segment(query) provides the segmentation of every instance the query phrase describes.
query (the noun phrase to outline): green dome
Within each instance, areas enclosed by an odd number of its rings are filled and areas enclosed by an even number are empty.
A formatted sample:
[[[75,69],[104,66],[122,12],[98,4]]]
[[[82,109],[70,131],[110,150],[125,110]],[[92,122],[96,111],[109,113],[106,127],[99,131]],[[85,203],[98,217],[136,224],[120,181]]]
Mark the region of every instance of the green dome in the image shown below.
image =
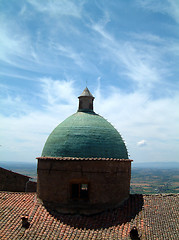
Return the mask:
[[[127,150],[125,144],[120,135],[118,131],[107,121],[102,117],[98,115],[92,111],[79,111],[72,115],[65,120],[55,128],[48,138],[46,142],[42,153],[42,157],[92,157],[109,158],[128,159],[128,155]]]

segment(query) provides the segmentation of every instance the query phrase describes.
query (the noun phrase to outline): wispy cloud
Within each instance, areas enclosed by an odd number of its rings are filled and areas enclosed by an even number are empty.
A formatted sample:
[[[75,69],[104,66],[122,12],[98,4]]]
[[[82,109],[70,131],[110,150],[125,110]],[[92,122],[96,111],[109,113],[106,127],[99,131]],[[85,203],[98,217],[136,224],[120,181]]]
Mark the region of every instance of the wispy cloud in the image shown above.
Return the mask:
[[[83,68],[84,62],[84,61],[80,53],[78,51],[78,53],[73,49],[69,46],[65,46],[58,44],[54,44],[56,45],[53,45],[54,50],[55,50],[57,55],[62,55],[60,56],[66,57],[72,60],[76,64],[82,68]]]
[[[117,41],[112,35],[105,31],[104,27],[99,24],[92,25],[92,27],[97,33],[101,35],[100,48],[105,52],[104,54],[106,58],[110,58],[112,62],[119,66],[119,67],[123,66],[123,70],[122,74],[123,74],[129,77],[129,79],[136,82],[140,88],[146,88],[150,89],[153,85],[153,83],[160,82],[161,78],[163,78],[166,73],[166,65],[163,61],[161,56],[163,52],[153,45],[144,43],[135,41]],[[161,43],[160,38],[151,34],[149,38],[152,38],[152,42],[154,39]],[[148,38],[148,34],[147,36],[144,37]],[[137,35],[135,33],[135,38]],[[150,39],[147,40],[150,41]]]
[[[140,40],[145,41],[145,43],[149,42],[150,44],[153,43],[157,43],[155,44],[159,43],[160,44],[164,42],[164,39],[159,36],[152,34],[148,32],[138,33],[132,32],[134,33],[131,33],[127,34],[131,37],[136,40]]]
[[[54,0],[48,0],[44,5],[44,1],[28,0],[28,2],[37,10],[35,11],[46,13],[50,15],[51,17],[55,17],[59,18],[59,16],[66,16],[64,15],[80,18],[81,16],[81,9],[83,5],[83,1],[79,1],[76,3],[70,0],[62,0],[58,1]]]
[[[27,52],[26,46],[28,41],[26,37],[19,34],[11,31],[11,29],[8,29],[7,25],[4,22],[4,25],[1,21],[0,38],[0,59],[9,63],[10,63],[10,59],[9,56],[15,56],[21,58],[23,58]],[[14,33],[13,35],[11,34]]]
[[[20,69],[25,70],[39,71],[40,70],[37,70],[37,64],[41,65],[40,64],[39,57],[41,57],[42,56],[38,56],[38,51],[35,50],[35,46],[32,40],[31,41],[31,36],[18,26],[17,26],[16,22],[15,25],[12,20],[4,18],[0,20],[1,25],[0,34],[0,60],[3,64],[7,64],[12,67],[16,67]],[[42,63],[44,62],[43,60]]]
[[[166,1],[160,0],[157,1],[153,0],[138,0],[138,2],[142,7],[155,12],[159,12],[164,14],[168,14],[171,17],[178,23],[179,23],[179,1],[177,0],[164,0]]]

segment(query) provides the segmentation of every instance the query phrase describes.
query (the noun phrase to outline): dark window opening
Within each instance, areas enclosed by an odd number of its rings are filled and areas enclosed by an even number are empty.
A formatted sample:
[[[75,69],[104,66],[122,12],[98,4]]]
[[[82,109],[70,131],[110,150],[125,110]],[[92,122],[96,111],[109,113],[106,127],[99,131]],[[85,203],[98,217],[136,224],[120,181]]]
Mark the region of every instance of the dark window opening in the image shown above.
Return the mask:
[[[73,199],[77,199],[79,194],[79,184],[72,184],[72,197]]]
[[[88,184],[80,183],[78,184],[72,184],[71,187],[71,196],[73,200],[87,200],[88,198]]]

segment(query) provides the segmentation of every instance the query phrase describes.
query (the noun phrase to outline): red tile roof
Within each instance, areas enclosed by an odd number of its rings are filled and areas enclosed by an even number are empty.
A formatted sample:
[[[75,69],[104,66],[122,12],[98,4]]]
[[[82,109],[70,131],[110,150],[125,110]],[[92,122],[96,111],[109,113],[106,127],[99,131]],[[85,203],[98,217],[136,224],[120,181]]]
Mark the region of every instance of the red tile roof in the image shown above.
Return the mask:
[[[179,196],[178,194],[156,195],[130,195],[130,198],[121,207],[92,216],[64,215],[45,207],[37,197],[35,193],[24,193],[0,192],[0,239],[19,239],[79,239],[130,239],[130,231],[133,226],[136,226],[141,239],[146,239],[150,240],[155,239],[174,239],[179,240],[178,221],[178,208]],[[22,222],[21,217],[25,215],[28,217],[29,226],[28,228],[22,227]]]

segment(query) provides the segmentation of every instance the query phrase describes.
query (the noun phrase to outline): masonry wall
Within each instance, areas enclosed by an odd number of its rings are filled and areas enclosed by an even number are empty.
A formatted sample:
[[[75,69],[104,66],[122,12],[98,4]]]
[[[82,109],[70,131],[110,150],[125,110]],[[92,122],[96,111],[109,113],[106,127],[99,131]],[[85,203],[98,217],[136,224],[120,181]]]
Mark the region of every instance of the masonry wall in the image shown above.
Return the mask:
[[[66,212],[71,208],[77,208],[79,212],[89,209],[93,212],[97,212],[103,209],[114,207],[118,205],[122,202],[129,197],[130,186],[131,170],[131,161],[129,160],[70,160],[64,160],[38,159],[38,178],[37,191],[38,195],[43,201],[48,202],[55,203],[60,206],[62,206],[64,211],[66,206]],[[88,183],[89,187],[89,197],[88,201],[81,202],[76,202],[72,201],[71,196],[71,183],[75,182]],[[81,207],[84,210],[80,210]]]
[[[36,190],[36,182],[33,182],[29,181],[30,177],[14,172],[8,170],[0,167],[0,190],[3,191],[21,192],[27,191],[28,192],[35,192]]]

